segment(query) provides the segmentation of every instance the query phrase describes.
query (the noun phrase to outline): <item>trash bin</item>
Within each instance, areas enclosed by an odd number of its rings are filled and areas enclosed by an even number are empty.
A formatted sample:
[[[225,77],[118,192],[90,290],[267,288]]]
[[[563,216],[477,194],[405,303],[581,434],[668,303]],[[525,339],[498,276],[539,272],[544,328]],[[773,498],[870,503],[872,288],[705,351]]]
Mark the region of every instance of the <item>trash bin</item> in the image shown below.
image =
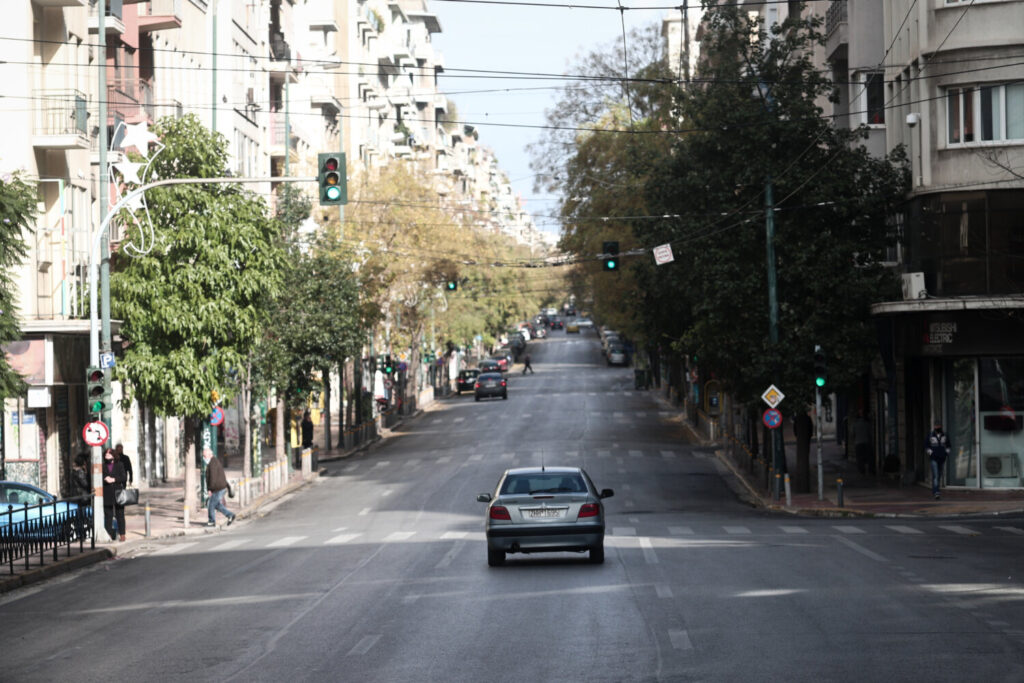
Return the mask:
[[[646,378],[646,369],[634,369],[635,385],[635,389],[641,390],[642,389],[646,389],[647,385]]]

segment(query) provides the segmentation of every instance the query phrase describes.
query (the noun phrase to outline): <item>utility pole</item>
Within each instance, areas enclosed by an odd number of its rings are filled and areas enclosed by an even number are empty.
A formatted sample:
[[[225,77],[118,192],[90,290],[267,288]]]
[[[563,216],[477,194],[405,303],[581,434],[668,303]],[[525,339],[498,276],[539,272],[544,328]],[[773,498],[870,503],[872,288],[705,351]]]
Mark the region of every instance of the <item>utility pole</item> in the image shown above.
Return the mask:
[[[98,107],[99,131],[98,141],[99,150],[99,222],[98,233],[100,237],[99,252],[102,263],[101,270],[103,310],[103,350],[110,350],[109,277],[109,244],[105,225],[107,221],[109,196],[107,164],[108,131],[107,126],[107,68],[105,22],[107,0],[102,0],[97,4],[98,20],[99,59]],[[103,509],[103,499],[102,450],[99,446],[91,448],[92,479],[94,493],[93,516]],[[95,317],[95,279],[90,285],[92,300],[90,308],[91,314]],[[108,408],[101,415],[101,419],[110,427],[110,413]],[[99,366],[98,352],[97,357],[91,358],[91,364]],[[23,412],[19,409],[19,421]],[[93,269],[89,268],[92,276]]]
[[[772,183],[770,177],[766,180],[765,189],[766,237],[767,271],[769,307],[769,340],[772,347],[776,347],[778,343],[778,312],[776,266],[774,247],[775,228],[774,223],[773,190]],[[781,428],[771,430],[772,436],[774,481],[772,482],[773,496],[774,501],[778,501],[780,497],[780,482],[785,460],[784,443]],[[773,367],[773,384],[779,386],[778,367]]]

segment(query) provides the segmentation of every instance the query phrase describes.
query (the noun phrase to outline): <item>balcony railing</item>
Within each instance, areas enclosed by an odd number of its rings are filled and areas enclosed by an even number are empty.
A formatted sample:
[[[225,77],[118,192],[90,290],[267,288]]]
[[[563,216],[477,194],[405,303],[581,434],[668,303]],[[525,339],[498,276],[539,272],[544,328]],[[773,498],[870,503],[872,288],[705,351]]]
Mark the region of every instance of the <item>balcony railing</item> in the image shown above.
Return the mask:
[[[838,29],[841,24],[847,23],[847,0],[834,0],[830,4],[826,11],[825,31],[826,37],[832,35],[833,32]]]
[[[146,120],[151,122],[155,120],[155,111],[152,84],[148,81],[140,79],[125,79],[108,82],[108,119],[112,121],[116,113],[129,123],[135,123]]]
[[[37,92],[37,105],[33,135],[42,136],[80,136],[88,138],[88,119],[87,100],[83,92],[75,90],[45,90]]]

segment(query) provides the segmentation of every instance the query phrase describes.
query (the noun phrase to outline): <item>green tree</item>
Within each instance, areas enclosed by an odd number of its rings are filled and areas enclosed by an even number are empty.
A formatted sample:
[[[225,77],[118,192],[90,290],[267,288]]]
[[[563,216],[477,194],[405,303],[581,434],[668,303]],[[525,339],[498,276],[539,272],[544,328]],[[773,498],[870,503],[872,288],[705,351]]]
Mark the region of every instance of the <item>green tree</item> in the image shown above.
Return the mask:
[[[17,288],[14,279],[15,269],[22,264],[27,254],[27,248],[22,234],[34,232],[37,196],[36,188],[22,178],[22,173],[0,174],[0,344],[8,344],[22,339],[17,317],[16,302]],[[5,355],[0,361],[0,395],[7,397],[17,396],[24,392],[25,384],[20,375],[10,367]]]
[[[209,414],[213,390],[223,398],[230,398],[235,383],[230,376],[246,366],[251,352],[264,330],[266,302],[281,289],[284,256],[275,227],[260,196],[233,185],[189,185],[161,187],[146,192],[153,233],[148,251],[121,250],[114,260],[111,282],[112,316],[123,320],[124,354],[118,365],[119,378],[127,380],[128,395],[138,398],[160,415],[196,418]],[[204,128],[195,116],[189,115],[179,119],[164,118],[153,129],[166,147],[152,163],[152,175],[161,178],[219,177],[229,176],[226,139]],[[128,242],[146,245],[145,225],[128,222]]]

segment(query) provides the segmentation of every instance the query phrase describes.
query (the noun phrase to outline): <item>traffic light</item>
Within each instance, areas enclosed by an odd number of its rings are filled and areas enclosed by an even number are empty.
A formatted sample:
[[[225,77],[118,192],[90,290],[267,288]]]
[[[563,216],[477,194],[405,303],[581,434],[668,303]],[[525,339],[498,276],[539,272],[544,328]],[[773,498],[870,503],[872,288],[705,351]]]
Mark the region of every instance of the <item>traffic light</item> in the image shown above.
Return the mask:
[[[603,244],[603,266],[605,271],[617,271],[619,267],[619,262],[618,258],[619,250],[619,243],[616,241],[605,241]]]
[[[394,366],[390,355],[387,355],[385,358],[383,371],[385,375],[392,375],[394,372]]]
[[[342,153],[319,153],[318,161],[319,204],[322,206],[347,204],[346,156]]]
[[[101,414],[111,409],[111,392],[109,375],[107,370],[96,367],[88,367],[87,372],[86,392],[87,396],[87,409],[89,413]]]
[[[826,360],[824,351],[820,345],[815,345],[814,354],[814,376],[816,386],[820,388],[825,386],[827,377]]]
[[[458,288],[458,282],[455,280],[449,280],[445,282],[445,287],[447,291],[456,291]]]

